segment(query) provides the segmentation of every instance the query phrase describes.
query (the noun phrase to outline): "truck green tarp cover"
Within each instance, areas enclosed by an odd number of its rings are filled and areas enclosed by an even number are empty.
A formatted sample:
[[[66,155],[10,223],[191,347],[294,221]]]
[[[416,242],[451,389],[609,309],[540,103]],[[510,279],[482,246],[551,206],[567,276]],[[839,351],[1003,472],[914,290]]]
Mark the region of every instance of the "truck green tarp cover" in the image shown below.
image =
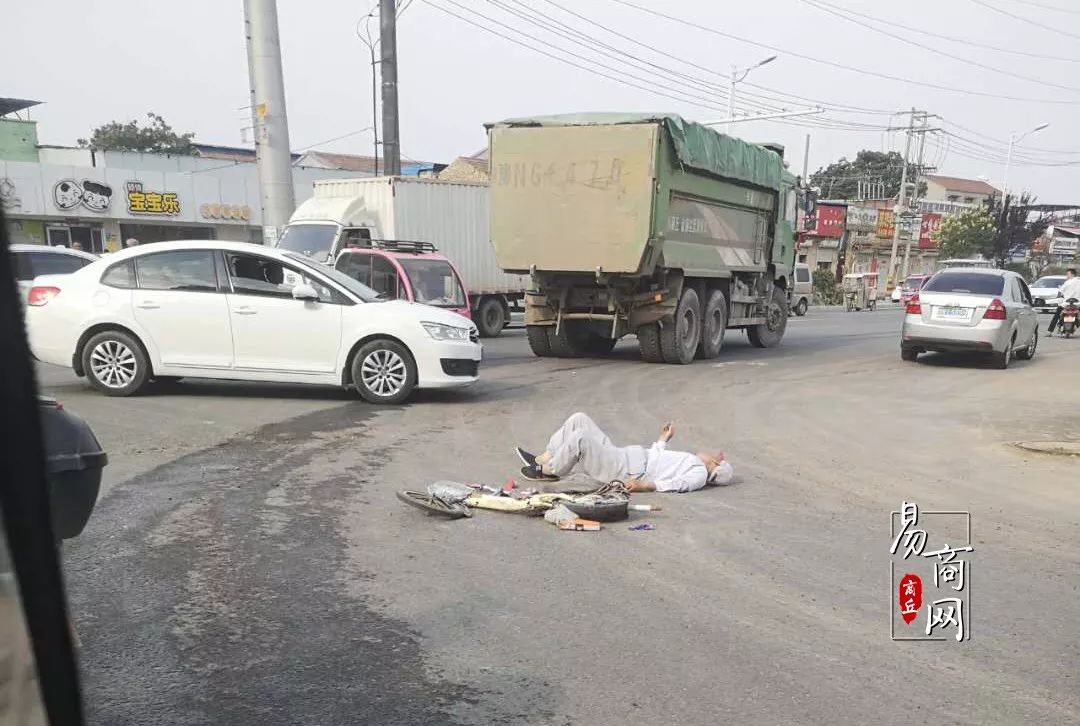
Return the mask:
[[[673,142],[676,156],[683,166],[727,179],[732,179],[773,190],[779,190],[783,169],[783,162],[777,154],[763,147],[723,134],[703,125],[688,121],[674,114],[612,113],[578,113],[509,119],[488,126],[578,126],[662,123]]]

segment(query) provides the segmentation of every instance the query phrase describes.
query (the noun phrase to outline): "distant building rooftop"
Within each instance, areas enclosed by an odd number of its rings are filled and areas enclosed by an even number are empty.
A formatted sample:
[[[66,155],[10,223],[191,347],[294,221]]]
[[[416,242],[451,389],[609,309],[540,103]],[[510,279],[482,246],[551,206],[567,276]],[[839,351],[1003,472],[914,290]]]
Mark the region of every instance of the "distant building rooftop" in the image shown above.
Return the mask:
[[[985,181],[939,175],[925,175],[927,180],[937,184],[949,191],[953,191],[971,194],[996,195],[1000,193],[999,190]]]

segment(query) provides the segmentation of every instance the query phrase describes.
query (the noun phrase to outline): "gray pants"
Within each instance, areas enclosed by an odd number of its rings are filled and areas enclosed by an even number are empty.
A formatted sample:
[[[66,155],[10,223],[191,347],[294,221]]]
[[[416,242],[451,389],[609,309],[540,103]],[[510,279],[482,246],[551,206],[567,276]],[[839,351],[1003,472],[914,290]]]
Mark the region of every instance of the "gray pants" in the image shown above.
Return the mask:
[[[581,412],[572,414],[552,436],[546,450],[552,457],[544,467],[545,472],[562,478],[577,469],[591,478],[604,483],[614,480],[623,480],[640,476],[645,470],[646,452],[641,446],[617,447],[590,417]]]

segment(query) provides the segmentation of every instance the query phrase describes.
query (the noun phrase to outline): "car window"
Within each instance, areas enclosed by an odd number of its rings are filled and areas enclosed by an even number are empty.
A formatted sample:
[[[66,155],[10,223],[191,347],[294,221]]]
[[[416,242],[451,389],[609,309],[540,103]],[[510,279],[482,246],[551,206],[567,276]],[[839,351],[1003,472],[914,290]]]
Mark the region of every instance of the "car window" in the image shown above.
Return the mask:
[[[60,253],[38,252],[31,252],[18,255],[24,259],[18,273],[18,280],[30,280],[37,276],[57,274],[70,274],[82,268],[91,261],[74,255]]]
[[[808,269],[804,268],[796,268],[796,282],[810,282],[810,274]]]
[[[297,285],[304,283],[311,285],[317,291],[320,302],[333,303],[341,303],[340,295],[330,287],[298,270],[271,258],[241,253],[226,253],[225,258],[233,293],[240,295],[249,295],[292,299],[292,289]]]
[[[135,287],[135,279],[133,262],[129,260],[125,262],[115,264],[107,269],[100,279],[101,284],[118,288],[126,289]]]
[[[939,292],[984,295],[1002,295],[1004,288],[1004,278],[999,275],[968,272],[951,272],[947,271],[936,274],[922,289],[928,292]]]
[[[217,281],[212,250],[182,250],[145,255],[135,258],[139,289],[211,292],[217,291]]]
[[[28,281],[32,280],[34,276],[33,272],[33,268],[30,257],[30,253],[22,252],[13,252],[14,258],[16,274],[16,279],[20,281]]]
[[[1021,295],[1021,300],[1028,305],[1033,305],[1033,300],[1030,289],[1024,280],[1018,279],[1017,281]]]
[[[369,286],[371,281],[371,264],[372,256],[368,254],[358,253],[348,253],[341,255],[336,266],[337,269],[357,281]]]
[[[1060,288],[1066,279],[1063,277],[1053,276],[1055,277],[1044,277],[1039,279],[1032,284],[1032,287],[1039,288]]]
[[[391,299],[405,296],[405,291],[399,287],[397,271],[394,265],[384,257],[372,257],[372,280],[370,285],[373,289]]]

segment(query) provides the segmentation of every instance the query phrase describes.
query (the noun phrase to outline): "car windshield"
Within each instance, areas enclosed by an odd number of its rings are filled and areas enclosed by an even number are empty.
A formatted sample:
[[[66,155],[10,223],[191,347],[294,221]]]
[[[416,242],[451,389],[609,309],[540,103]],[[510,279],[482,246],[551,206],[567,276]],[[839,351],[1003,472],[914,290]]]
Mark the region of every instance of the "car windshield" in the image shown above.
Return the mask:
[[[1060,288],[1066,278],[1054,276],[1056,277],[1044,277],[1037,280],[1030,286],[1034,288]]]
[[[926,284],[923,290],[929,292],[937,292],[982,295],[1000,295],[1004,288],[1004,279],[1001,275],[960,272],[944,272],[936,275]]]
[[[326,259],[330,253],[338,228],[335,224],[292,224],[287,226],[277,245],[279,249],[303,254],[321,261]]]
[[[399,263],[407,275],[414,294],[415,301],[439,307],[462,307],[466,305],[465,295],[461,285],[451,266],[447,261],[438,259],[406,258],[399,258]]]
[[[378,292],[343,273],[333,268],[321,264],[302,254],[287,252],[286,256],[293,261],[328,278],[358,297],[365,302],[377,302],[383,300]]]
[[[904,281],[903,286],[909,289],[918,289],[919,286],[925,278],[922,276],[917,276],[915,277],[909,277]]]

